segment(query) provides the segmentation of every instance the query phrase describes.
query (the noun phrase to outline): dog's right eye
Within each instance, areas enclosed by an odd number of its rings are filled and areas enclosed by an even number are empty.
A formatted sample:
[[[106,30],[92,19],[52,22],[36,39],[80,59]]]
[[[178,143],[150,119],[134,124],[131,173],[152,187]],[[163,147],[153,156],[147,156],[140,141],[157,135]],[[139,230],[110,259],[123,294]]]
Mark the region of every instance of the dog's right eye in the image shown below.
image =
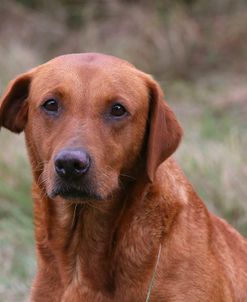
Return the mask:
[[[58,112],[59,108],[58,102],[55,99],[51,98],[52,99],[48,99],[42,106],[44,110],[48,113],[52,113],[53,114]]]

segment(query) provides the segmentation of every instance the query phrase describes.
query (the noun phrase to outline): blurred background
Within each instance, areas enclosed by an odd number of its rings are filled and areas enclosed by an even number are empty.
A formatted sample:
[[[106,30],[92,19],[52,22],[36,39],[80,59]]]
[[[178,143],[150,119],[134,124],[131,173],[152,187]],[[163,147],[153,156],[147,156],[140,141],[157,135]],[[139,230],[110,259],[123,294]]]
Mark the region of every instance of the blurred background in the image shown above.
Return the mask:
[[[133,63],[139,68],[153,75],[160,83],[164,89],[168,102],[179,117],[185,132],[184,140],[176,154],[176,158],[190,180],[211,211],[226,219],[238,229],[243,235],[247,235],[247,159],[246,155],[247,145],[247,77],[247,0],[176,0],[172,1],[126,0],[79,1],[60,0],[0,0],[0,93],[2,94],[8,82],[18,74],[51,58],[65,53],[97,51],[121,57]],[[35,257],[33,231],[31,190],[31,175],[24,143],[23,135],[17,136],[2,129],[0,135],[0,300],[9,302],[26,301],[35,269]]]

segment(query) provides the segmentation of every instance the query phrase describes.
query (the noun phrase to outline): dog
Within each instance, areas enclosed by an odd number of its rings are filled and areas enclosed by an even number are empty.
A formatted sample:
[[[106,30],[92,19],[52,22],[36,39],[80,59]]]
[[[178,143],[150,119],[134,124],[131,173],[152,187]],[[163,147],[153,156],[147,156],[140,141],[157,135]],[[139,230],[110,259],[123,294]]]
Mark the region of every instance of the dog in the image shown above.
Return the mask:
[[[94,53],[85,53],[60,56],[19,76],[10,83],[1,100],[0,115],[0,127],[4,127],[15,133],[25,132],[26,144],[32,168],[33,180],[32,192],[34,203],[34,216],[37,262],[37,271],[31,292],[31,302],[75,302],[79,301],[98,302],[141,302],[146,301],[185,302],[247,302],[247,241],[235,230],[223,220],[210,213],[198,196],[171,155],[175,152],[181,140],[182,130],[173,112],[164,100],[163,93],[158,83],[149,75],[139,70],[129,63],[116,57]]]

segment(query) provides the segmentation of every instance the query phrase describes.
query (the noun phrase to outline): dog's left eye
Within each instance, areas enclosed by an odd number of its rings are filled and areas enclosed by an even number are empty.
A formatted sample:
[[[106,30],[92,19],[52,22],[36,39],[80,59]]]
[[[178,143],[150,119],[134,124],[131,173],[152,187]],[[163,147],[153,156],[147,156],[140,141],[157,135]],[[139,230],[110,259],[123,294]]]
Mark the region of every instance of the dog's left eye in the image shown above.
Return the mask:
[[[118,103],[114,104],[111,108],[111,111],[110,112],[111,116],[118,117],[124,116],[127,112],[127,111],[124,106]]]
[[[58,112],[59,107],[58,103],[55,99],[51,98],[52,99],[48,99],[42,106],[45,110],[46,111],[49,113],[54,113]]]

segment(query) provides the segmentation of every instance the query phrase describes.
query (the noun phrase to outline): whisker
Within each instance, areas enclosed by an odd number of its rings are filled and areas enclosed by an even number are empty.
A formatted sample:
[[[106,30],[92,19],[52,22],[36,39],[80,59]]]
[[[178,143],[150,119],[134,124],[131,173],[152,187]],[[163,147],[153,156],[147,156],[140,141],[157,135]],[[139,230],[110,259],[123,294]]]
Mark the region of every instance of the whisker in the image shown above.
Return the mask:
[[[120,173],[119,175],[124,177],[129,178],[133,180],[136,180],[136,178],[132,176],[126,174]]]
[[[76,212],[78,205],[79,204],[75,204],[74,209],[72,221],[71,226],[71,228],[73,228],[75,220]]]

